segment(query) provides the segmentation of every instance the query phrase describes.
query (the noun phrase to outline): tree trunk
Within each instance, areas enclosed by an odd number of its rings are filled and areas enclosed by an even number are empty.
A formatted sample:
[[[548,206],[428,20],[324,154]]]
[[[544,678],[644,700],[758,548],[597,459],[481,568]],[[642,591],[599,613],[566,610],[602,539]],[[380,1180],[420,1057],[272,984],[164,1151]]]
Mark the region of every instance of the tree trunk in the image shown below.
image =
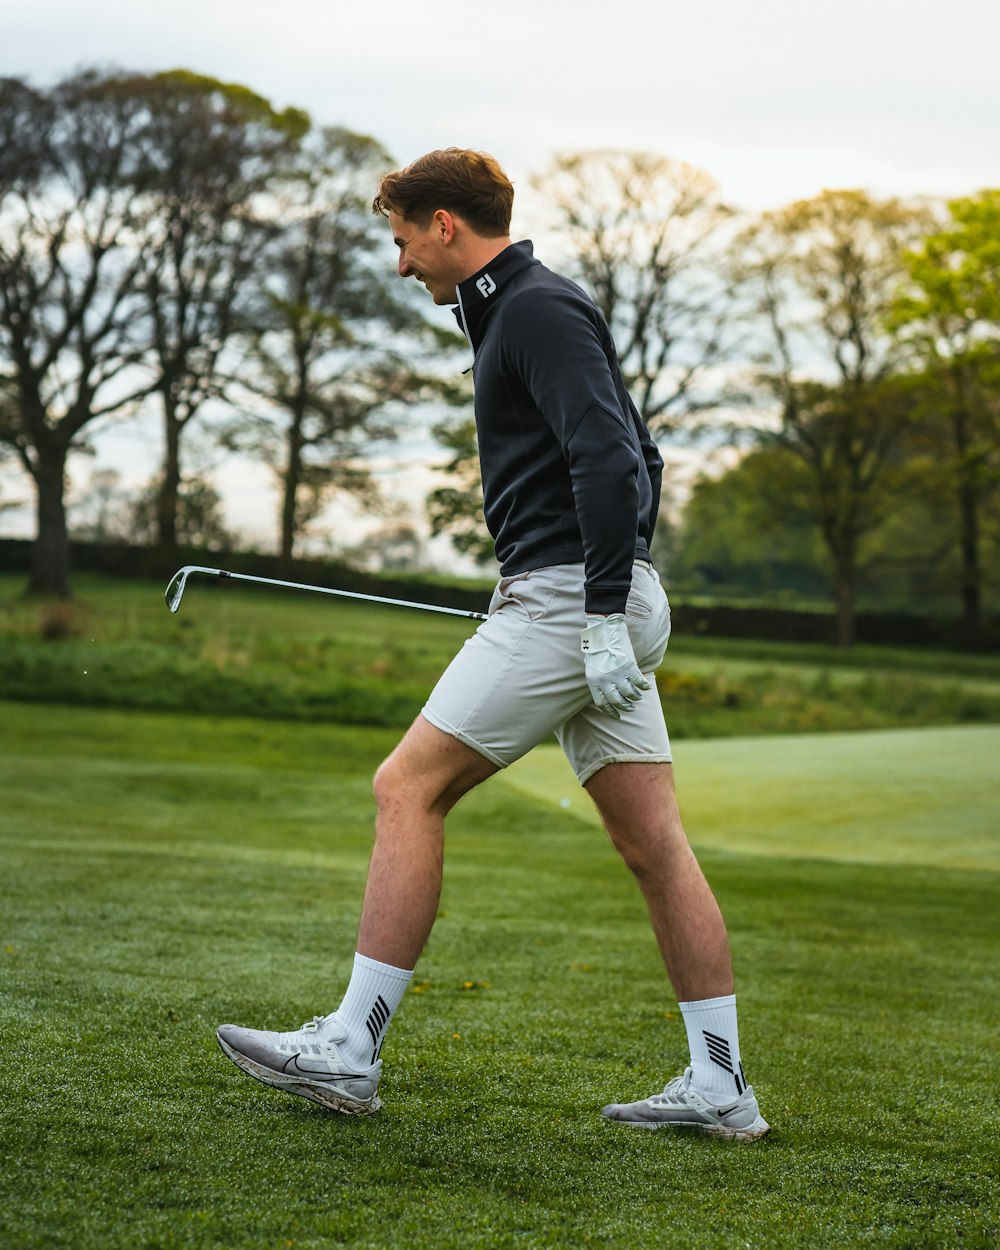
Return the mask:
[[[836,643],[839,647],[846,648],[853,646],[856,636],[856,579],[853,567],[838,567],[835,576],[835,597]]]
[[[965,646],[975,647],[981,639],[982,607],[979,543],[978,502],[974,485],[968,481],[960,483],[959,490],[962,616],[960,625],[961,641]]]
[[[165,566],[174,566],[178,562],[179,548],[177,533],[177,521],[181,478],[179,446],[183,424],[178,419],[168,396],[164,395],[164,420],[165,447],[163,469],[157,500],[157,547],[159,556]]]
[[[40,446],[32,473],[35,481],[37,498],[37,534],[32,549],[27,594],[68,599],[72,597],[70,578],[70,553],[64,496],[66,450],[62,447]]]
[[[957,456],[957,496],[959,519],[959,543],[961,563],[960,586],[962,613],[960,624],[960,641],[964,646],[975,647],[981,639],[982,612],[981,589],[982,575],[980,557],[978,495],[968,429],[968,419],[964,404],[962,380],[958,377],[959,397],[953,421],[953,431]]]
[[[834,518],[828,518],[822,529],[833,569],[835,609],[835,640],[838,647],[849,648],[854,644],[856,635],[856,601],[858,574],[856,537],[850,527]]]
[[[296,511],[297,494],[301,480],[302,470],[302,445],[301,430],[303,415],[296,411],[287,434],[287,460],[284,478],[284,489],[282,502],[280,548],[280,566],[287,571],[292,565],[295,540],[297,536]]]

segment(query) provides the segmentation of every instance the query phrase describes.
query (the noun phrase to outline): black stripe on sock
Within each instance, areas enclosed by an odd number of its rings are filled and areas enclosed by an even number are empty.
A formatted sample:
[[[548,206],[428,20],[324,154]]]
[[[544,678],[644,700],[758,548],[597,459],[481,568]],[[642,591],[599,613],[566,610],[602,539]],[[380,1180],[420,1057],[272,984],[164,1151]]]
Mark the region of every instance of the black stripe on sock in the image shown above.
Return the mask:
[[[703,1035],[710,1058],[714,1063],[735,1076],[729,1044],[725,1039],[703,1030]]]
[[[390,1011],[382,996],[378,995],[366,1021],[366,1027],[370,1035],[373,1045],[372,1064],[376,1061],[380,1048],[380,1039],[390,1017]]]

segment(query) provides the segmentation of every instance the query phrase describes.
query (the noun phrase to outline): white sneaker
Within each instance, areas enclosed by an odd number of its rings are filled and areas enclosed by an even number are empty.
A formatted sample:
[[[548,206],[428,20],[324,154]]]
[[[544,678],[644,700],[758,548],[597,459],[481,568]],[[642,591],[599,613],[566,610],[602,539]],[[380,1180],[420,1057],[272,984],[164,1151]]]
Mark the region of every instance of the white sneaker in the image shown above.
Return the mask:
[[[738,1099],[716,1104],[691,1085],[692,1070],[689,1066],[683,1075],[668,1082],[663,1092],[633,1103],[607,1105],[602,1110],[602,1115],[611,1120],[642,1128],[688,1127],[720,1137],[741,1140],[753,1140],[767,1134],[771,1128],[762,1117],[752,1087],[748,1086]]]
[[[248,1029],[226,1024],[217,1029],[217,1039],[224,1053],[245,1073],[268,1086],[313,1100],[332,1110],[351,1115],[373,1114],[382,1107],[376,1091],[382,1066],[380,1060],[369,1068],[360,1070],[342,1058],[338,1045],[346,1040],[346,1032],[335,1013],[326,1017],[316,1017],[296,1031],[282,1033]]]

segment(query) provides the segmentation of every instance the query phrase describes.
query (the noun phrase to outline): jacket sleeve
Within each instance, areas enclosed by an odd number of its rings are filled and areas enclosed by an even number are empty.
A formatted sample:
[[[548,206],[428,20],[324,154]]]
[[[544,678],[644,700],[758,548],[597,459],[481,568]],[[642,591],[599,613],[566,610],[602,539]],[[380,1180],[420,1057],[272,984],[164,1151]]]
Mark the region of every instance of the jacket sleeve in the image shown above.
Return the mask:
[[[654,441],[630,397],[628,401],[633,424],[636,430],[651,489],[651,498],[649,506],[644,515],[639,517],[639,533],[645,539],[647,547],[651,546],[657,520],[661,493],[664,462]]]
[[[557,290],[535,290],[510,301],[503,342],[508,366],[517,374],[558,442],[569,469],[575,507],[584,550],[586,611],[598,613],[624,612],[630,585],[637,533],[650,519],[638,517],[639,499],[638,475],[644,456],[632,414],[623,412],[609,357],[610,339],[605,340],[598,312],[581,294]]]

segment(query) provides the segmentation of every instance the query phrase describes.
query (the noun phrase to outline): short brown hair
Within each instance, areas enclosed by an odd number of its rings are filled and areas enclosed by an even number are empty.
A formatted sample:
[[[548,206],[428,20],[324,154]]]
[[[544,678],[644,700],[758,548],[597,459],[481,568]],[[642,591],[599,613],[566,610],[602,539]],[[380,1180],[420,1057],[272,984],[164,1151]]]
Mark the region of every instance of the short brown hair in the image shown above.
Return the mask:
[[[445,209],[462,218],[476,233],[485,237],[498,237],[509,233],[513,199],[513,186],[498,162],[486,153],[453,147],[434,151],[418,159],[402,170],[387,174],[382,178],[372,205],[373,213],[387,215],[391,211],[424,228],[436,210]]]

